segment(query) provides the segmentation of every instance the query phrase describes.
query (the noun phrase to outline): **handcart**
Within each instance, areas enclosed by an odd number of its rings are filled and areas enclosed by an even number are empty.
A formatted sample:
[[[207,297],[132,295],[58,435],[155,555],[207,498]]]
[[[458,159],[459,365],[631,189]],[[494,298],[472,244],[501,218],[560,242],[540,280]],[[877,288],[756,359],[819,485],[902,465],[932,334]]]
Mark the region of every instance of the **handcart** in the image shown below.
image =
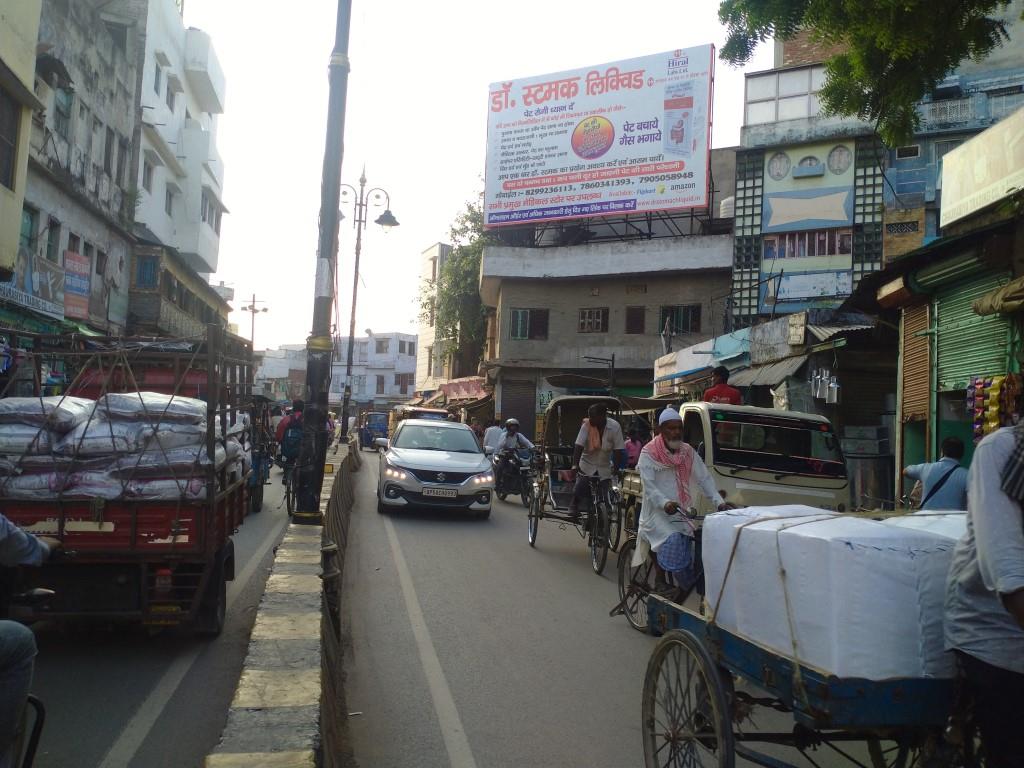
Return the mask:
[[[647,600],[651,633],[662,636],[650,657],[644,682],[642,704],[642,731],[645,766],[714,766],[732,768],[737,756],[769,768],[784,768],[792,764],[751,748],[754,743],[788,747],[797,750],[812,766],[823,764],[808,753],[821,749],[854,765],[887,768],[982,765],[973,739],[974,729],[956,695],[956,680],[935,678],[902,678],[879,680],[840,678],[802,664],[718,626],[700,613],[651,593]],[[758,706],[793,715],[792,731],[775,732],[744,731],[744,725]],[[737,688],[739,682],[763,692],[757,695]],[[960,739],[943,737],[948,722],[952,733]]]

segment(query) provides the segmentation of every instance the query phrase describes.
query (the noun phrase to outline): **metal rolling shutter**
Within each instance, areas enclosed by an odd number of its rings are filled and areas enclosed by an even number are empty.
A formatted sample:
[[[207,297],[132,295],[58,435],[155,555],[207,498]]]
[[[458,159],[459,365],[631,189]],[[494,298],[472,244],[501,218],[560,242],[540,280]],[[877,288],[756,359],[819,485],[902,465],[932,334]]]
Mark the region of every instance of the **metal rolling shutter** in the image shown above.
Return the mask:
[[[520,422],[520,430],[530,441],[534,439],[536,415],[536,383],[531,380],[511,380],[503,379],[501,386],[501,413],[502,419],[515,418]]]
[[[905,310],[903,314],[902,347],[902,399],[901,418],[903,422],[926,419],[929,411],[929,358],[930,338],[925,334],[929,326],[929,305],[923,304]]]
[[[949,287],[937,292],[935,300],[936,310],[938,391],[965,390],[972,375],[983,376],[1007,373],[1010,330],[1009,317],[1001,315],[980,316],[973,312],[972,302],[978,297],[1005,284],[1010,278],[1005,274],[990,274],[972,281]]]

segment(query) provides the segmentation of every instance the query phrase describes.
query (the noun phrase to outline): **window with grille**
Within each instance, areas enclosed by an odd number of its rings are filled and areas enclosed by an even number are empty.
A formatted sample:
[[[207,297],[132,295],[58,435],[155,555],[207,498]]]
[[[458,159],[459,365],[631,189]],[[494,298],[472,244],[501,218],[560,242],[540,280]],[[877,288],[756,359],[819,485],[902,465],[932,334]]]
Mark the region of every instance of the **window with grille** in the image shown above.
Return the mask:
[[[376,375],[376,388],[375,392],[380,395],[385,394],[385,377],[382,375]]]
[[[67,140],[69,136],[73,96],[72,92],[59,87],[55,92],[54,130],[57,134]]]
[[[59,264],[61,263],[59,251],[61,228],[60,222],[50,216],[48,221],[47,232],[46,257],[49,261]]]
[[[546,340],[548,336],[549,309],[531,309],[513,308],[510,315],[510,340]]]
[[[12,190],[14,189],[16,152],[21,112],[21,107],[6,90],[0,87],[0,184]]]
[[[660,328],[664,329],[668,320],[670,327],[673,333],[677,334],[684,333],[699,333],[701,328],[701,304],[691,305],[661,306]]]
[[[578,333],[600,333],[608,331],[608,326],[609,308],[584,308],[579,311]]]
[[[151,289],[157,287],[157,279],[159,263],[158,257],[150,255],[144,255],[135,257],[136,269],[136,287],[143,289]]]
[[[799,232],[782,233],[775,235],[764,235],[763,240],[763,257],[767,260],[821,256],[848,255],[852,253],[852,231],[848,229],[830,229]]]
[[[646,308],[641,306],[626,307],[625,334],[641,334],[645,333],[645,312]]]
[[[143,177],[142,181],[143,187],[147,192],[152,192],[153,171],[153,167],[148,160],[143,160]]]
[[[378,354],[387,354],[389,350],[389,339],[386,338],[382,339],[375,339],[375,352]]]

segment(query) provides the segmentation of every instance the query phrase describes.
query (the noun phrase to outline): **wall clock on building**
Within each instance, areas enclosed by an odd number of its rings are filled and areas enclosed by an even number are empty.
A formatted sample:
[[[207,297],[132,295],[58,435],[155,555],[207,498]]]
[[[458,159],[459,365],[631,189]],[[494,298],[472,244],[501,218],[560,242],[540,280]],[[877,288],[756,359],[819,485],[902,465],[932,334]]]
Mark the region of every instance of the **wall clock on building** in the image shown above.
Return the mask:
[[[787,176],[790,170],[791,162],[787,154],[783,152],[777,152],[768,160],[768,172],[770,177],[777,181],[781,180]]]
[[[848,147],[841,145],[836,145],[829,153],[827,160],[827,164],[830,171],[834,174],[839,175],[843,173],[850,167],[852,160],[852,153]]]

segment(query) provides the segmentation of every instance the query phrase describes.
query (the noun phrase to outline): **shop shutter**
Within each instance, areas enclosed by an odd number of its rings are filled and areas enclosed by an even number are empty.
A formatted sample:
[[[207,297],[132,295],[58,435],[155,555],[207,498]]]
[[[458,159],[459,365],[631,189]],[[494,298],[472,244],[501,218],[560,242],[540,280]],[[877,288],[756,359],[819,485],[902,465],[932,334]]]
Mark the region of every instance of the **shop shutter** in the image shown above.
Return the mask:
[[[930,373],[929,360],[930,337],[925,334],[929,326],[929,307],[927,303],[904,310],[903,316],[902,363],[902,397],[901,422],[926,419],[929,411]]]
[[[531,380],[509,380],[503,378],[501,385],[501,406],[500,411],[502,419],[515,418],[520,422],[520,430],[529,439],[534,440],[536,416],[536,383]]]
[[[943,289],[936,294],[935,301],[936,310],[938,390],[943,391],[965,390],[972,376],[987,376],[1007,373],[1010,326],[1009,317],[1001,315],[978,316],[973,310],[972,303],[978,297],[1005,284],[1009,279],[1008,275],[1000,273],[989,275]]]

